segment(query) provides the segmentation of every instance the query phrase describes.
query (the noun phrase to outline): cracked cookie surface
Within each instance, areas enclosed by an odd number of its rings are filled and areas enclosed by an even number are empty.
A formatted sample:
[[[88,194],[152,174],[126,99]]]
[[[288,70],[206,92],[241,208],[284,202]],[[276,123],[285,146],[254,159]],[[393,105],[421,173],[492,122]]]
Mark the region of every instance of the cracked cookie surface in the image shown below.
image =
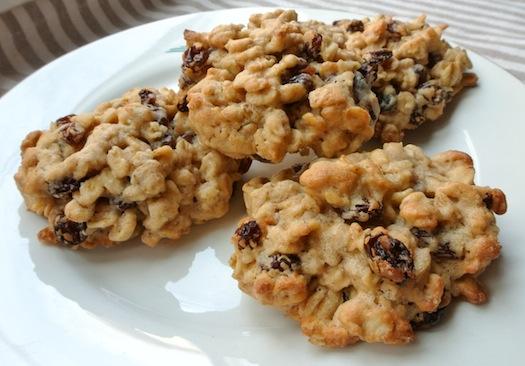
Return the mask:
[[[330,25],[315,21],[298,21],[295,11],[278,10],[270,13],[252,15],[247,26],[221,24],[208,33],[185,31],[187,48],[183,56],[182,75],[180,79],[181,101],[187,111],[178,113],[177,118],[186,120],[206,144],[234,158],[254,156],[264,161],[279,162],[287,153],[314,151],[318,156],[333,157],[354,151],[375,135],[385,141],[401,141],[405,130],[415,128],[427,120],[433,120],[442,115],[445,105],[464,85],[475,83],[475,77],[464,73],[471,65],[464,50],[450,47],[441,37],[443,26],[430,27],[423,17],[404,23],[385,16],[355,20],[339,20]]]
[[[506,211],[505,196],[500,190],[473,185],[473,163],[468,155],[457,151],[448,151],[429,158],[417,146],[388,143],[383,148],[365,153],[355,153],[335,159],[322,159],[278,173],[270,179],[254,178],[243,186],[248,216],[242,219],[232,239],[235,251],[230,260],[234,277],[243,291],[265,304],[276,307],[300,322],[303,331],[313,343],[326,346],[340,347],[360,341],[398,344],[414,340],[414,330],[437,322],[453,297],[462,296],[474,304],[483,303],[488,297],[476,278],[499,254],[498,230],[493,213],[502,214]]]
[[[65,116],[52,123],[48,130],[30,132],[22,143],[22,163],[14,178],[29,210],[48,218],[49,226],[40,231],[39,238],[45,242],[59,244],[74,248],[80,247],[91,248],[98,245],[112,246],[137,236],[146,244],[153,246],[162,238],[177,239],[190,230],[191,225],[219,217],[227,213],[233,182],[241,177],[242,162],[227,157],[201,144],[194,132],[183,125],[175,125],[173,119],[177,109],[177,98],[173,90],[133,89],[120,98],[101,104],[91,113]]]

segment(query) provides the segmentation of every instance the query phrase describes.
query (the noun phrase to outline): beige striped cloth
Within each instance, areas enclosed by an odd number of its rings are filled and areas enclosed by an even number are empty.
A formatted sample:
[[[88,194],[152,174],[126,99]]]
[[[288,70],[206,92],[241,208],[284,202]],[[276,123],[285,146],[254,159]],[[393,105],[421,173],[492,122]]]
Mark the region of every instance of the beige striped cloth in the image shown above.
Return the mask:
[[[406,18],[426,13],[430,23],[448,23],[450,27],[446,33],[448,39],[462,46],[480,53],[507,70],[521,80],[525,82],[525,1],[521,0],[325,0],[262,0],[257,1],[239,0],[0,0],[0,96],[32,72],[63,54],[85,44],[112,33],[131,27],[169,17],[195,12],[237,7],[266,6],[290,8],[311,7],[369,15],[384,13]]]

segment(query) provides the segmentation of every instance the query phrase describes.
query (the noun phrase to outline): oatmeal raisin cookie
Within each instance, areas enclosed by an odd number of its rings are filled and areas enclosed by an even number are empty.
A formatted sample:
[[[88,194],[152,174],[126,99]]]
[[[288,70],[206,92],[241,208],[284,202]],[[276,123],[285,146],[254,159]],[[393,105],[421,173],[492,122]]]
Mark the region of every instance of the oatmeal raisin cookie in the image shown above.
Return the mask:
[[[234,158],[254,156],[260,160],[274,162],[281,161],[287,152],[305,152],[311,149],[321,156],[329,157],[356,150],[374,135],[374,124],[379,112],[379,102],[364,78],[355,71],[359,68],[358,58],[353,52],[337,47],[345,45],[345,32],[335,27],[313,22],[296,22],[297,16],[294,11],[277,11],[272,13],[253,15],[247,27],[232,25],[219,26],[208,33],[184,32],[188,47],[184,55],[180,87],[190,112],[177,114],[177,118],[189,118],[189,124],[201,138],[204,143]],[[331,50],[325,49],[329,45],[336,48]],[[199,60],[197,69],[195,59]]]
[[[383,141],[402,141],[405,130],[415,129],[424,122],[438,119],[444,112],[444,108],[463,87],[476,85],[477,79],[475,74],[466,72],[472,65],[465,51],[458,47],[453,47],[441,38],[447,25],[430,26],[426,22],[424,14],[411,21],[403,22],[384,15],[359,20],[335,20],[334,25],[347,31],[348,37],[345,45],[347,49],[358,50],[361,61],[360,71],[370,83],[380,102],[381,112],[376,127],[376,136]]]
[[[40,231],[39,238],[45,242],[60,244],[74,248],[80,247],[91,248],[97,245],[112,246],[138,236],[151,247],[163,238],[176,239],[189,231],[191,225],[220,217],[227,212],[234,181],[239,180],[244,162],[236,161],[201,144],[195,134],[184,125],[175,125],[172,120],[177,110],[177,97],[171,89],[137,89],[128,92],[123,97],[102,104],[92,113],[65,116],[53,122],[48,130],[30,132],[22,143],[22,163],[15,177],[28,209],[48,218],[49,226]]]
[[[406,23],[384,16],[359,20],[340,20],[330,24],[314,21],[299,21],[293,10],[278,10],[269,13],[252,15],[247,26],[237,25],[221,25],[206,33],[185,31],[187,48],[183,56],[182,75],[180,79],[181,103],[185,107],[176,117],[187,121],[206,144],[234,158],[254,156],[264,161],[279,162],[286,153],[313,151],[319,156],[332,157],[355,151],[375,134],[384,141],[401,141],[405,130],[413,129],[428,120],[434,120],[443,114],[444,107],[463,86],[475,83],[475,76],[464,72],[472,66],[464,50],[452,47],[440,37],[445,26],[430,27],[423,16]]]
[[[428,159],[417,146],[386,143],[383,148],[365,153],[355,153],[335,159],[319,159],[309,164],[282,171],[270,179],[255,178],[243,186],[248,216],[241,221],[232,239],[235,250],[230,262],[241,289],[264,304],[272,305],[300,322],[303,331],[313,343],[333,347],[340,347],[360,341],[399,344],[414,340],[414,330],[436,323],[453,297],[462,296],[474,304],[483,303],[488,297],[476,278],[499,254],[498,230],[493,213],[502,214],[506,211],[505,195],[499,190],[474,185],[472,161],[467,154],[450,150]]]

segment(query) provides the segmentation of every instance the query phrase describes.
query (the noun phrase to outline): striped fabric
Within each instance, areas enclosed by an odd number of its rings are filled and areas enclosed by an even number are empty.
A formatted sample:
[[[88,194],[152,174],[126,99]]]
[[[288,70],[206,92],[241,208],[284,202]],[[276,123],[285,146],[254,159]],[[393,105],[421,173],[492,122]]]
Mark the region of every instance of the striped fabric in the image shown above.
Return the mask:
[[[445,34],[448,39],[485,56],[509,71],[521,80],[525,82],[525,1],[520,0],[313,0],[106,0],[1,0],[0,9],[0,95],[5,93],[27,75],[65,53],[104,36],[130,27],[165,18],[194,12],[236,7],[257,6],[267,6],[293,8],[306,7],[331,9],[369,15],[385,13],[405,18],[427,13],[430,23],[448,23],[450,27]]]

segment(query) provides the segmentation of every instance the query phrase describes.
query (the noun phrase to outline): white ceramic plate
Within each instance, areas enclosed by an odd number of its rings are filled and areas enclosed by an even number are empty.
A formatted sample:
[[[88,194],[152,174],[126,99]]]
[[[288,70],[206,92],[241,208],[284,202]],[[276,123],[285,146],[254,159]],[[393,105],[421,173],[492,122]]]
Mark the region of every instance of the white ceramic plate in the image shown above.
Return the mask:
[[[103,100],[115,97],[134,86],[175,86],[180,68],[180,53],[165,51],[183,44],[182,32],[185,28],[208,30],[217,24],[227,22],[245,23],[249,15],[262,9],[237,9],[178,17],[128,30],[84,47],[57,60],[31,76],[0,100],[0,200],[0,365],[237,365],[374,364],[403,365],[485,365],[521,363],[523,352],[520,348],[525,327],[525,248],[521,236],[524,230],[525,204],[523,162],[525,158],[523,112],[525,97],[524,85],[499,68],[474,53],[469,53],[480,78],[479,86],[465,92],[442,122],[427,125],[409,136],[409,141],[420,143],[428,153],[451,149],[465,150],[475,159],[478,184],[499,187],[506,192],[510,206],[507,215],[497,218],[501,228],[502,256],[483,276],[491,293],[491,301],[482,307],[460,302],[451,308],[443,322],[429,331],[420,332],[415,343],[405,346],[394,346],[361,344],[341,350],[325,350],[309,344],[295,323],[271,308],[261,306],[238,290],[227,263],[231,250],[229,238],[244,209],[239,191],[234,196],[231,211],[226,217],[196,228],[176,246],[162,246],[152,249],[136,243],[112,250],[76,251],[41,245],[36,238],[37,231],[46,224],[44,219],[26,211],[12,178],[19,163],[19,143],[30,130],[46,128],[51,120],[74,111],[87,111]],[[301,19],[313,18],[328,21],[352,15],[320,10],[300,10]],[[248,175],[269,174],[278,167],[255,165]]]

